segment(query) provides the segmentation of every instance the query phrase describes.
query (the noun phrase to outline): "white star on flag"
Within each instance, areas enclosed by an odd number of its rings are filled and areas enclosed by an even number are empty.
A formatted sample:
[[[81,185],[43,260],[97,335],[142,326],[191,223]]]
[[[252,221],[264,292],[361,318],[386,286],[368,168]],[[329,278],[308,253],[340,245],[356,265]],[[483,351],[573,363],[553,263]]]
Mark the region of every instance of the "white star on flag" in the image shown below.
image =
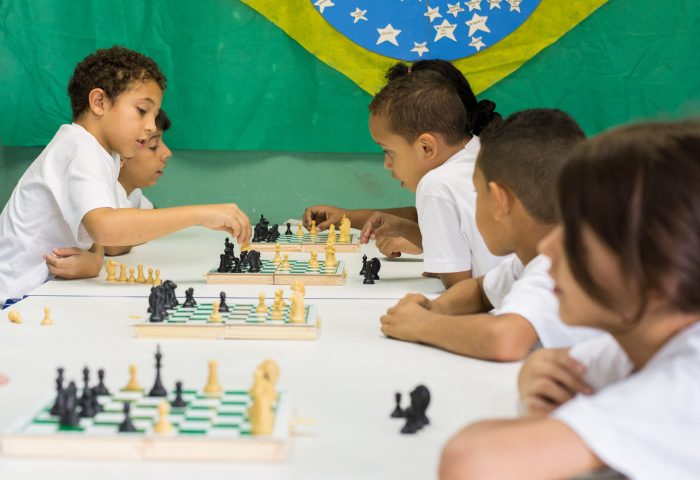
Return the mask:
[[[423,15],[429,17],[431,24],[435,18],[442,18],[442,16],[439,12],[439,7],[432,8],[428,5],[427,10],[427,12]]]
[[[501,9],[501,2],[504,0],[486,0],[489,2],[490,10],[492,10],[496,8]]]
[[[323,14],[325,9],[336,5],[331,1],[333,0],[318,0],[313,4],[318,7],[319,7],[321,15],[322,14]]]
[[[507,0],[507,2],[510,6],[510,12],[514,11],[521,12],[520,7],[522,0]]]
[[[367,10],[360,10],[357,6],[355,11],[350,13],[350,15],[354,18],[354,22],[352,23],[356,23],[360,20],[368,21],[365,15],[367,12]]]
[[[379,37],[376,44],[378,45],[382,43],[387,42],[391,43],[396,46],[400,46],[399,45],[396,38],[401,32],[401,30],[394,29],[394,27],[389,23],[385,28],[381,29],[377,29],[380,36]]]
[[[423,54],[429,51],[429,50],[426,45],[427,45],[427,41],[425,42],[420,43],[416,42],[412,42],[414,43],[414,48],[410,50],[413,52],[419,53],[418,54],[421,59]]]
[[[459,2],[457,2],[457,3],[453,5],[448,3],[448,14],[452,14],[455,18],[457,17],[459,13],[464,11],[463,7],[462,9]]]
[[[472,19],[464,23],[469,26],[469,31],[468,35],[471,37],[477,31],[482,31],[488,33],[492,31],[486,26],[486,22],[488,18],[487,16],[480,16],[475,12]]]
[[[448,38],[456,42],[457,41],[454,35],[454,31],[458,25],[454,24],[450,24],[446,18],[440,25],[434,27],[437,33],[434,42],[436,42],[443,38]]]
[[[478,52],[482,48],[486,46],[482,41],[482,37],[471,37],[471,41],[468,46],[474,47],[477,51]]]
[[[473,11],[474,10],[481,10],[480,3],[481,5],[481,0],[471,0],[467,2],[464,2],[467,7],[469,8],[469,12]]]

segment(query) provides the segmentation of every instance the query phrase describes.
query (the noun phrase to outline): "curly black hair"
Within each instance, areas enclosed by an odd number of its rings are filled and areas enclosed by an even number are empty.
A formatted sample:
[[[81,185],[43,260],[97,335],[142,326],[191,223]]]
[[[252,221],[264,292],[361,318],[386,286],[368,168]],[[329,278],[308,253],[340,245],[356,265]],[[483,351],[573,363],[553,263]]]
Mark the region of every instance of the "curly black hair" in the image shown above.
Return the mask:
[[[72,117],[74,121],[87,109],[89,100],[89,92],[95,88],[102,88],[109,99],[114,99],[120,94],[127,89],[131,82],[153,80],[159,85],[162,90],[166,90],[166,78],[156,63],[150,58],[138,52],[119,46],[114,46],[108,49],[100,49],[89,55],[77,65],[68,83],[68,94],[70,99],[72,111]]]

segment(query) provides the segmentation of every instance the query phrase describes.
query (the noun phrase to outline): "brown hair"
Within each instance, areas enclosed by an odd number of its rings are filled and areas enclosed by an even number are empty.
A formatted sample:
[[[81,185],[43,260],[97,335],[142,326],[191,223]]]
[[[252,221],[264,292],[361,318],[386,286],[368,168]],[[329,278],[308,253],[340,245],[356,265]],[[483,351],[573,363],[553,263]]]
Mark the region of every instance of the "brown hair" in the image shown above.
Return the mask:
[[[481,148],[477,158],[477,165],[484,175],[487,183],[492,181],[507,186],[532,216],[543,223],[554,224],[558,218],[556,204],[556,182],[562,165],[573,148],[584,139],[585,135],[573,118],[565,112],[554,109],[532,109],[514,113],[502,122],[486,129],[481,136]]]
[[[572,273],[580,285],[598,302],[611,309],[617,305],[604,286],[598,283],[587,265],[587,253],[582,241],[582,229],[587,226],[619,258],[622,274],[640,296],[639,308],[632,320],[639,319],[645,309],[650,291],[660,292],[676,311],[688,313],[700,311],[700,159],[700,121],[680,123],[651,123],[622,127],[603,134],[585,143],[575,150],[569,163],[563,168],[558,187],[559,202],[565,233],[565,250]]]
[[[168,130],[171,126],[171,122],[165,111],[162,109],[160,109],[156,117],[155,122],[157,130],[164,132]]]
[[[148,57],[135,51],[119,46],[114,46],[108,49],[100,49],[89,55],[77,65],[69,81],[68,90],[72,111],[72,117],[74,121],[87,109],[90,91],[96,88],[101,88],[110,99],[114,101],[118,95],[125,91],[132,82],[143,82],[149,80],[155,81],[163,91],[166,87],[166,79],[156,63]]]
[[[466,111],[458,95],[448,79],[436,72],[428,70],[421,70],[389,81],[373,99],[369,105],[369,110],[372,115],[382,115],[388,119],[391,130],[409,142],[414,142],[420,135],[428,132],[440,134],[449,145],[454,145],[465,139],[468,135],[464,128],[466,121]]]

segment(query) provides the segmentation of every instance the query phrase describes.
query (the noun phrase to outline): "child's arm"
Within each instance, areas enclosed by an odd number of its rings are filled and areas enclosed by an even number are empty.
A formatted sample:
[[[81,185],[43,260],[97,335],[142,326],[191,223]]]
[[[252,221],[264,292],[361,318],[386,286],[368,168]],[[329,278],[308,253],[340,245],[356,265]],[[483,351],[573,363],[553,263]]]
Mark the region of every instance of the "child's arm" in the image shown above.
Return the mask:
[[[198,225],[228,232],[235,237],[240,245],[247,244],[252,233],[248,217],[234,204],[219,204],[175,207],[152,210],[125,208],[116,209],[100,208],[92,210],[83,217],[82,223],[92,238],[101,245],[120,246],[137,245],[185,228]]]
[[[84,250],[76,247],[60,248],[54,249],[50,255],[44,255],[44,259],[50,272],[57,277],[68,279],[75,279],[96,277],[102,268],[104,251],[102,247],[94,243],[90,250]]]
[[[312,219],[317,222],[317,228],[321,231],[329,228],[330,224],[334,224],[338,227],[343,215],[344,213],[354,226],[364,225],[372,214],[376,212],[384,212],[417,222],[417,212],[414,206],[383,209],[358,209],[350,210],[327,205],[317,205],[306,208],[303,217],[303,224],[307,229],[310,228]]]
[[[519,373],[518,387],[521,400],[530,415],[546,415],[568,401],[579,393],[589,395],[593,393],[592,388],[584,381],[585,366],[569,356],[570,348],[561,348],[557,349],[541,349],[531,354],[525,362]]]
[[[441,313],[452,315],[458,315],[480,313],[489,311],[494,308],[485,294],[483,288],[484,276],[475,278],[471,278],[459,281],[450,287],[432,302],[432,310]]]
[[[384,237],[377,240],[375,245],[380,252],[387,257],[392,258],[400,257],[402,253],[415,254],[421,254],[423,249],[416,246],[407,240],[401,237]]]
[[[443,449],[439,469],[439,479],[444,480],[458,480],[491,478],[546,479],[572,478],[578,475],[605,467],[602,461],[594,454],[574,431],[560,421],[548,418],[523,418],[511,420],[494,420],[477,422],[467,427],[454,436]]]
[[[535,330],[531,323],[521,316],[516,314],[491,315],[486,313],[460,316],[440,314],[429,310],[417,302],[405,301],[390,309],[380,318],[382,334],[401,340],[427,344],[462,355],[489,360],[508,362],[522,360],[535,344],[538,338]]]
[[[371,237],[380,240],[383,238],[396,238],[400,237],[405,239],[417,247],[422,249],[422,236],[417,222],[384,212],[374,212],[368,219],[362,228],[360,236],[360,243],[367,244]]]
[[[123,255],[129,253],[132,247],[130,246],[122,246],[116,247],[110,246],[106,246],[105,245],[104,250],[105,255],[110,256],[116,256]]]

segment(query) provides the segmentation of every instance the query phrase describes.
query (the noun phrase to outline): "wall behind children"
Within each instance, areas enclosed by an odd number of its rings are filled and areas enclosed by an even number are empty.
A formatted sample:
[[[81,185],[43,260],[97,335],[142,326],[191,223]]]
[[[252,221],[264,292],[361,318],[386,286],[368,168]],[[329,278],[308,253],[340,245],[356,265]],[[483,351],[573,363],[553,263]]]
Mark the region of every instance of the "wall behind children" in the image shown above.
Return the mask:
[[[33,2],[0,1],[0,205],[4,205],[21,174],[62,123],[71,121],[66,85],[75,64],[95,49],[120,44],[142,51],[157,61],[169,79],[163,105],[174,123],[165,138],[175,154],[158,185],[145,193],[158,205],[237,201],[251,216],[264,213],[275,221],[301,214],[306,204],[329,203],[351,207],[400,205],[412,202],[411,192],[402,191],[383,169],[381,158],[367,131],[367,105],[371,97],[346,77],[319,61],[264,17],[236,0],[154,0],[150,1],[44,0]],[[639,119],[683,117],[700,113],[700,9],[696,0],[682,0],[671,3],[646,0],[611,0],[555,43],[479,96],[494,100],[503,114],[535,106],[562,108],[575,116],[590,135],[620,123]]]

